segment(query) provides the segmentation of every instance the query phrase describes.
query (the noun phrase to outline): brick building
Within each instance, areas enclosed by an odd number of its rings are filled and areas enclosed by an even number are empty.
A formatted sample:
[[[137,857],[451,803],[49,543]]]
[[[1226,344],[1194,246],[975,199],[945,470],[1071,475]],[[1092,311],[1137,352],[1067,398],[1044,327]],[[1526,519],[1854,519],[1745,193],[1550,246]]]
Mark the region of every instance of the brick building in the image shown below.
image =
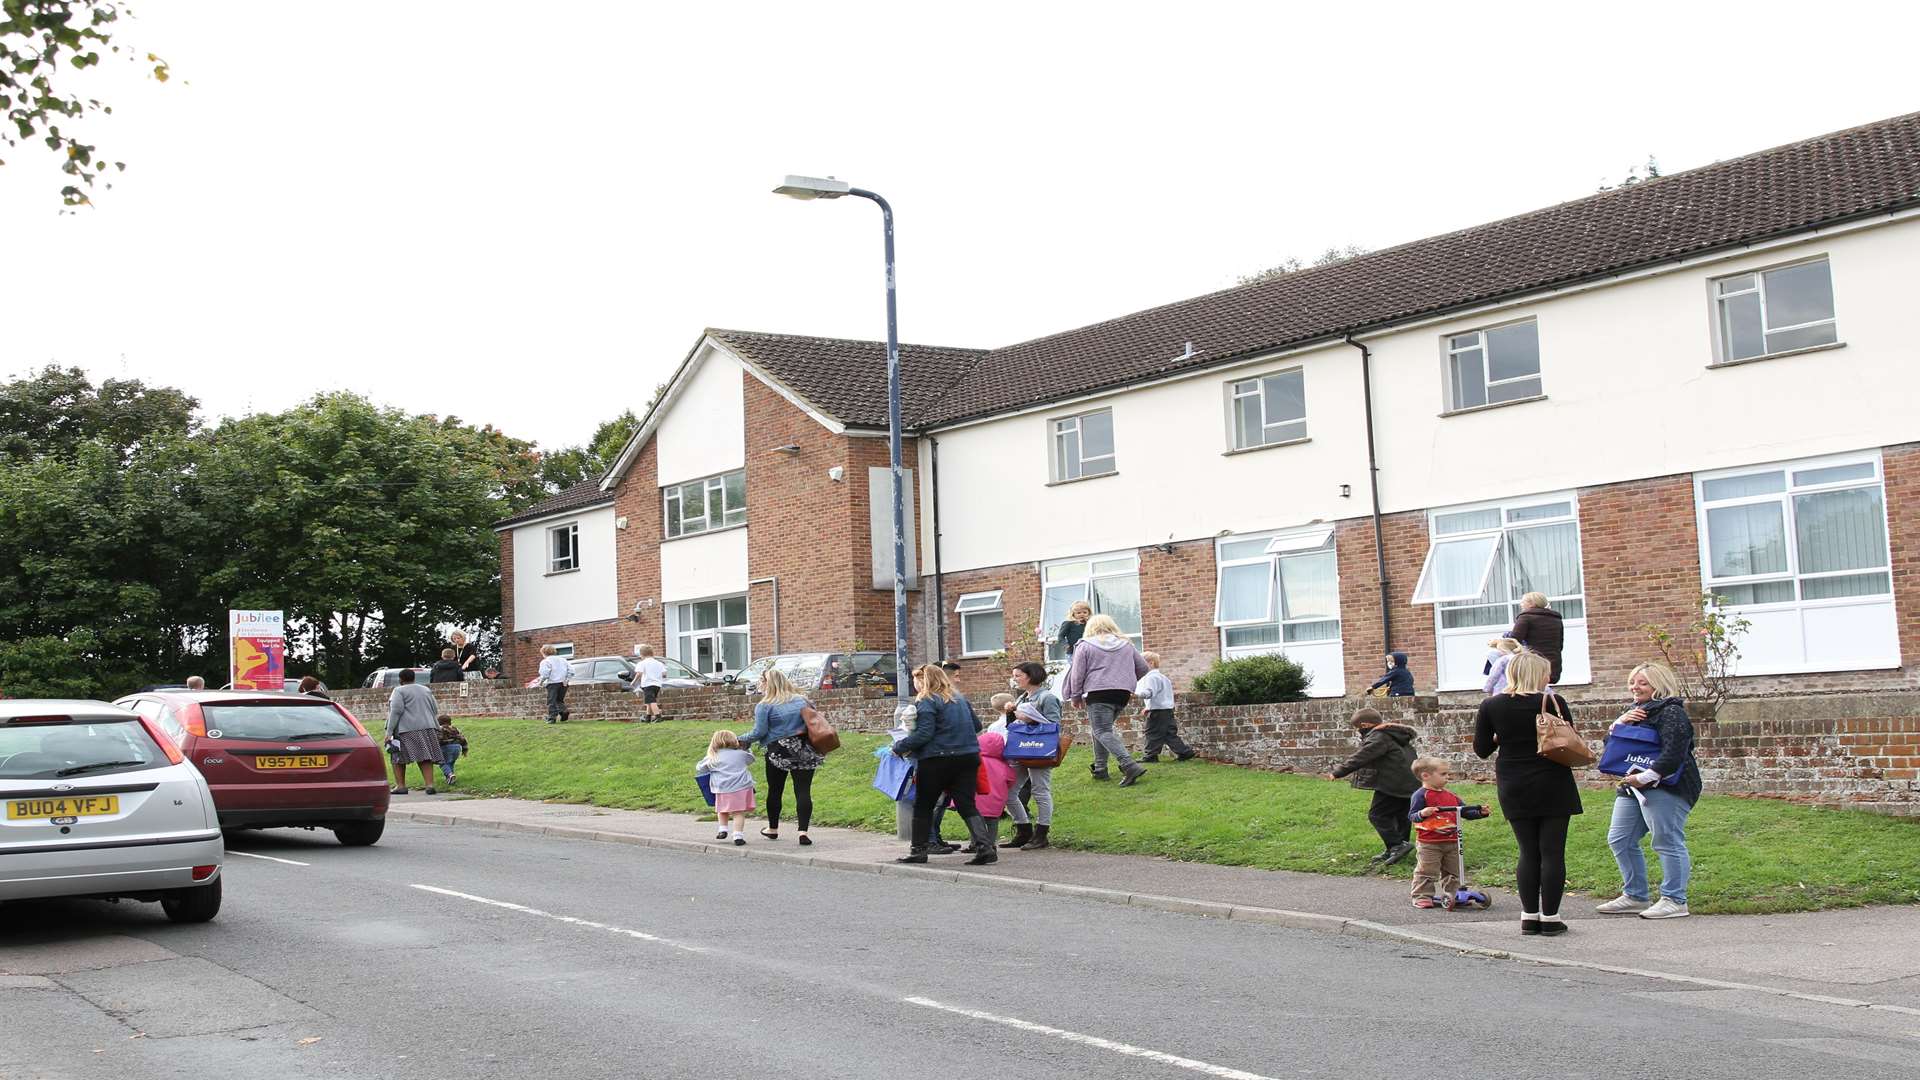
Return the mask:
[[[1750,621],[1738,670],[1750,690],[1920,686],[1920,381],[1908,290],[1920,275],[1920,113],[1880,122],[1001,349],[904,348],[913,496],[909,531],[915,656],[959,657],[975,687],[1003,678],[1004,660],[1084,598],[1154,651],[1183,683],[1218,657],[1284,650],[1313,672],[1315,695],[1354,693],[1372,681],[1388,648],[1407,650],[1422,691],[1475,688],[1485,641],[1509,626],[1521,593],[1541,590],[1568,621],[1565,686],[1610,695],[1648,650],[1644,624],[1683,625],[1704,590]],[[609,473],[500,524],[508,672],[528,676],[540,644],[623,654],[646,642],[707,671],[737,668],[752,656],[891,643],[890,559],[875,560],[873,536],[886,538],[885,357],[878,343],[708,330]]]

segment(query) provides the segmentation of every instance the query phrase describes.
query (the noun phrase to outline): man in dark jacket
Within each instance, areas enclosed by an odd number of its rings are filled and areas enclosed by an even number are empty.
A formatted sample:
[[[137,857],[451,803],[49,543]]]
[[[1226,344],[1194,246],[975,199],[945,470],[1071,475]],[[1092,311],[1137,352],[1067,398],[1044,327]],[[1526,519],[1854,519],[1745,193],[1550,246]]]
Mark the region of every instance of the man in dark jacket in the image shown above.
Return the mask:
[[[1408,657],[1404,651],[1394,651],[1386,658],[1389,666],[1386,674],[1369,687],[1369,691],[1383,687],[1387,687],[1387,696],[1411,696],[1415,694],[1414,680],[1408,665]]]
[[[1374,792],[1367,816],[1386,848],[1369,863],[1381,867],[1398,862],[1412,851],[1410,811],[1411,797],[1420,784],[1413,771],[1415,733],[1408,726],[1386,723],[1376,709],[1360,708],[1350,721],[1361,737],[1361,746],[1351,757],[1326,776],[1329,780],[1349,777],[1353,787]]]
[[[1558,685],[1562,675],[1562,658],[1564,642],[1564,626],[1562,616],[1548,607],[1546,595],[1538,592],[1530,592],[1521,597],[1521,610],[1507,636],[1518,642],[1525,648],[1546,658],[1551,666],[1550,685]]]
[[[432,683],[453,682],[463,682],[465,677],[464,670],[455,658],[455,652],[452,648],[442,649],[441,658],[431,665],[428,682]]]

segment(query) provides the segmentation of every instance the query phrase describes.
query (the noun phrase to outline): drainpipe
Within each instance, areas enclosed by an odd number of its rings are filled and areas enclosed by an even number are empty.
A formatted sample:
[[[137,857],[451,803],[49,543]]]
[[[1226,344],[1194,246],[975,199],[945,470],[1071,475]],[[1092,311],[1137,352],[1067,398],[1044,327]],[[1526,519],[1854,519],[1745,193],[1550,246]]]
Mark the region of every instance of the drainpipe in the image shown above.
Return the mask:
[[[773,641],[772,654],[777,655],[781,652],[780,639],[779,590],[778,575],[749,580],[749,586],[766,583],[772,585],[772,631]]]
[[[933,585],[932,594],[935,633],[933,647],[929,650],[930,658],[936,660],[945,658],[945,631],[944,608],[941,569],[941,536],[939,510],[938,465],[938,441],[934,438],[929,438],[931,462],[930,478],[931,490],[930,506],[933,543]]]
[[[1349,332],[1344,338],[1345,342],[1360,351],[1362,359],[1363,391],[1372,523],[1375,543],[1380,594],[1380,612],[1383,634],[1384,652],[1393,652],[1390,595],[1384,554],[1383,531],[1378,484],[1379,467],[1377,462],[1371,390],[1371,353],[1367,346],[1355,340]]]

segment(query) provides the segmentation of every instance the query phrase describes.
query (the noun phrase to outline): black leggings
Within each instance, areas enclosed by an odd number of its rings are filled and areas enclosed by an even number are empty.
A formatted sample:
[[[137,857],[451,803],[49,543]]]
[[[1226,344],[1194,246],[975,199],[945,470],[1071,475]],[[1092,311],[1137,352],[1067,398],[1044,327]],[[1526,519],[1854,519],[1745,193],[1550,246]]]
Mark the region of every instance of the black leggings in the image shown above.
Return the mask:
[[[769,831],[778,831],[784,790],[789,776],[793,782],[798,832],[808,832],[812,810],[811,787],[814,771],[810,769],[788,772],[768,761],[765,765],[768,787],[765,805]]]
[[[1524,913],[1558,915],[1565,887],[1565,851],[1570,817],[1565,815],[1551,817],[1510,818],[1509,822],[1518,843],[1517,888]]]
[[[980,816],[975,803],[976,778],[981,761],[979,754],[973,754],[922,758],[916,766],[914,807],[912,827],[912,844],[915,851],[924,851],[929,844],[934,809],[944,798],[951,798],[958,813],[971,826]]]

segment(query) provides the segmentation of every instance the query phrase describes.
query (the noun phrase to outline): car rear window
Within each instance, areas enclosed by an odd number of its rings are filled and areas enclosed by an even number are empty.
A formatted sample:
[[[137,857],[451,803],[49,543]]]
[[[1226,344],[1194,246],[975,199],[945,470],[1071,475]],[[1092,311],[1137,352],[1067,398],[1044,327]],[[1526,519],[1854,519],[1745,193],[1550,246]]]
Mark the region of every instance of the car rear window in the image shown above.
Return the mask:
[[[344,715],[331,704],[316,699],[312,701],[206,704],[201,705],[208,736],[226,739],[266,741],[306,741],[357,737],[359,733]]]
[[[93,721],[27,722],[0,726],[0,780],[55,779],[67,777],[108,775],[165,766],[170,760],[138,721],[130,718]]]

